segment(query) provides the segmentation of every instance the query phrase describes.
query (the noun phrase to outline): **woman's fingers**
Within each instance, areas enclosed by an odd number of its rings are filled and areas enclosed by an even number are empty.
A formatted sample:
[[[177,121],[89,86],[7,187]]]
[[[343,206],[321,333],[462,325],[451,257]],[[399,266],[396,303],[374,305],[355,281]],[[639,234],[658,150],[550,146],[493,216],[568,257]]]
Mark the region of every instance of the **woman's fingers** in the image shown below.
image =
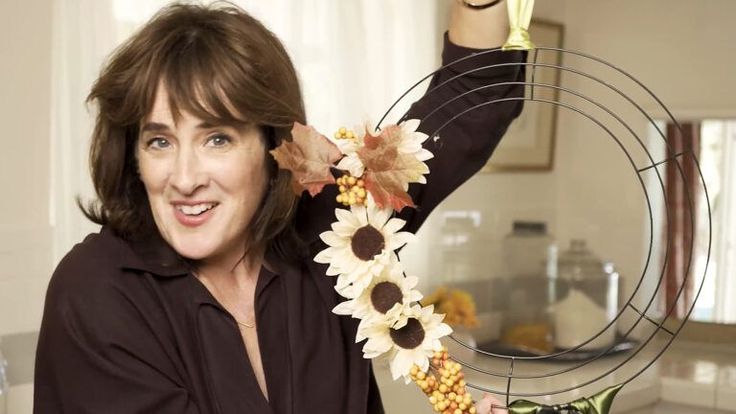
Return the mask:
[[[483,397],[480,401],[476,403],[476,412],[479,414],[506,414],[506,410],[499,407],[503,407],[503,404],[498,400],[489,394],[485,392]]]

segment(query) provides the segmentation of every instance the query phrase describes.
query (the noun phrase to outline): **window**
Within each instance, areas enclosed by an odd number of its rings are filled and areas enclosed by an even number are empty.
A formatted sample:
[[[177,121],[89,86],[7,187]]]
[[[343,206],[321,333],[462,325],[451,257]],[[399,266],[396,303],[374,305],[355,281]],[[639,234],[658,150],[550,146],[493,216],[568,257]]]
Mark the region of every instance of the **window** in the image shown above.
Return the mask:
[[[692,318],[696,320],[723,323],[736,323],[736,280],[736,120],[706,120],[701,123],[700,167],[707,188],[711,212],[712,239],[711,251],[702,291],[693,311]],[[697,226],[695,240],[694,273],[696,290],[700,283],[706,266],[708,239],[707,205],[704,201],[705,194],[698,194]]]

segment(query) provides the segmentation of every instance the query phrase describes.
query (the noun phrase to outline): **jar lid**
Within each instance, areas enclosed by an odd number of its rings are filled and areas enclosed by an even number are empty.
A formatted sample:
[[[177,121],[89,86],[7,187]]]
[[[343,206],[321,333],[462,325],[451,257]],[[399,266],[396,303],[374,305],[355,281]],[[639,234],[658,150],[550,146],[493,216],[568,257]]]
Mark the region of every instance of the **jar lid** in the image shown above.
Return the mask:
[[[558,277],[575,280],[605,277],[604,266],[602,261],[597,257],[587,248],[585,240],[581,239],[573,239],[568,250],[564,251],[558,258]]]
[[[521,233],[542,234],[542,235],[547,233],[546,222],[517,221],[513,221],[512,228],[513,233]]]

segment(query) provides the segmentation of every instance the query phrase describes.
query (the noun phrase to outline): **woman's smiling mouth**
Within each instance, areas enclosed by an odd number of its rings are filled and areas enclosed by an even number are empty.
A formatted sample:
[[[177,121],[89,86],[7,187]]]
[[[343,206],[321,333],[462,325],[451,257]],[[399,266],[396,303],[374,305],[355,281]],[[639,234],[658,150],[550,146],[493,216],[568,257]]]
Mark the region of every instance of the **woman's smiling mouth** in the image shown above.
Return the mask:
[[[174,214],[177,220],[183,225],[189,227],[195,227],[200,225],[207,221],[213,214],[213,210],[220,204],[215,202],[199,202],[195,203],[188,202],[184,203],[172,203],[174,210]]]

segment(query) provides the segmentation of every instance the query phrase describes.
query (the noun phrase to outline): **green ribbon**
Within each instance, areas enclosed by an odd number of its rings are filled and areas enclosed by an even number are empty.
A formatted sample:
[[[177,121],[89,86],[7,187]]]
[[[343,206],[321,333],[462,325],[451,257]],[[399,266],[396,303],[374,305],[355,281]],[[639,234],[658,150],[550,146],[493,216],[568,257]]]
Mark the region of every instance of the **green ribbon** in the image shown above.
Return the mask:
[[[569,412],[583,414],[608,414],[612,405],[614,398],[624,384],[620,384],[608,388],[590,397],[583,397],[571,402],[552,406],[535,403],[527,400],[516,400],[509,405],[508,413],[513,414],[549,414]]]
[[[531,41],[528,30],[531,20],[534,4],[534,0],[507,0],[507,7],[509,20],[510,30],[509,36],[505,44],[503,45],[502,50],[529,50],[535,47]]]

